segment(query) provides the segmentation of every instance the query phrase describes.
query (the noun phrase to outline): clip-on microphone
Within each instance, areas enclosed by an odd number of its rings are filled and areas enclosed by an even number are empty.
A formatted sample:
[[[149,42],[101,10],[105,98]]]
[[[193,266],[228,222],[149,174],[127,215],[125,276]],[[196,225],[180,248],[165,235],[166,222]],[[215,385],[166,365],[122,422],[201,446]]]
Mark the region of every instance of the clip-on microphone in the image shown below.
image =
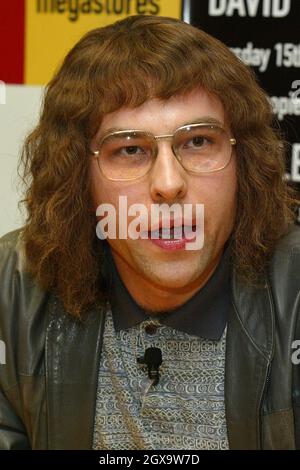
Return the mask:
[[[155,347],[150,347],[145,350],[145,352],[144,357],[138,358],[137,357],[137,362],[140,364],[146,364],[148,367],[148,376],[152,381],[153,379],[153,385],[157,385],[159,381],[159,367],[162,363],[162,353],[160,349]]]

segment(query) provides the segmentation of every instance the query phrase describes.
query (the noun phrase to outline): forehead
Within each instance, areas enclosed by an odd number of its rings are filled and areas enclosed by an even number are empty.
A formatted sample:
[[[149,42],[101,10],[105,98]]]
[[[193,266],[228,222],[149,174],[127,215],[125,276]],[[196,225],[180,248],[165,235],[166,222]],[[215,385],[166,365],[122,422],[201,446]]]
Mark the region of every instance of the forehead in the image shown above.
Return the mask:
[[[113,130],[130,129],[141,129],[149,131],[155,134],[172,133],[179,127],[197,120],[202,121],[213,119],[225,126],[225,114],[223,106],[220,100],[215,96],[210,94],[202,89],[197,89],[187,94],[174,96],[167,100],[161,100],[156,98],[145,101],[142,105],[134,108],[124,107],[117,110],[104,116],[100,127],[95,137],[96,139],[104,134]]]

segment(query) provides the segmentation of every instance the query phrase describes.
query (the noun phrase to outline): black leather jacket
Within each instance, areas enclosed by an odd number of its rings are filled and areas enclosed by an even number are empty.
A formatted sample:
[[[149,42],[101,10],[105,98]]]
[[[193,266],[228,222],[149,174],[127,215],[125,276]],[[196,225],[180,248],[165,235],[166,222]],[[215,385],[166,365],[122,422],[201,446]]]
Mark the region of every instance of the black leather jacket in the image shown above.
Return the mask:
[[[6,235],[0,241],[0,339],[6,343],[6,365],[0,365],[0,449],[92,449],[92,444],[97,383],[105,314],[105,309],[94,309],[83,324],[66,314],[59,300],[52,295],[41,290],[25,271],[19,230]],[[232,307],[227,328],[225,379],[225,394],[226,416],[229,444],[231,449],[287,449],[300,448],[300,365],[293,365],[291,358],[293,351],[292,342],[300,337],[300,228],[292,227],[290,233],[281,240],[274,254],[271,266],[264,278],[264,285],[260,288],[249,287],[241,283],[233,272],[232,291]]]

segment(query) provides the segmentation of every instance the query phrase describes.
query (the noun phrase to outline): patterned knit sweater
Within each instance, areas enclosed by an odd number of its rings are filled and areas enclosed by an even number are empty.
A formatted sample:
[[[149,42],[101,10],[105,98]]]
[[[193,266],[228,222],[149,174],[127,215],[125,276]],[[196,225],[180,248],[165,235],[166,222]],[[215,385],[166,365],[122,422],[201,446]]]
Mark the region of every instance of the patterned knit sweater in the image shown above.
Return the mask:
[[[106,317],[103,346],[99,372],[93,446],[94,449],[117,450],[186,450],[209,449],[228,449],[224,399],[224,376],[226,333],[226,327],[220,340],[210,340],[178,331],[160,323],[158,318],[149,318],[134,327],[119,332],[115,332],[111,310]],[[147,347],[159,347],[162,352],[163,362],[160,368],[160,381],[155,386],[148,377],[147,367],[137,363],[137,358],[143,356]]]

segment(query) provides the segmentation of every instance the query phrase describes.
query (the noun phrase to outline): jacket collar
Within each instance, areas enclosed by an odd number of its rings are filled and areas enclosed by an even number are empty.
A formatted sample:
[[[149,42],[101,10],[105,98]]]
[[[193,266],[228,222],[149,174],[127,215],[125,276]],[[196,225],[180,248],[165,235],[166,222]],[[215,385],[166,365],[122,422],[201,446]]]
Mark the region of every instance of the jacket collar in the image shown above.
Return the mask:
[[[48,427],[48,449],[92,449],[97,384],[105,317],[105,311],[99,308],[92,311],[85,321],[80,323],[65,313],[59,301],[53,298],[46,338],[46,384]],[[229,445],[231,449],[261,449],[260,409],[270,362],[273,354],[274,334],[274,319],[270,288],[265,277],[262,281],[262,288],[250,287],[241,283],[233,272],[232,287],[232,305],[227,328],[225,379],[225,403]]]

